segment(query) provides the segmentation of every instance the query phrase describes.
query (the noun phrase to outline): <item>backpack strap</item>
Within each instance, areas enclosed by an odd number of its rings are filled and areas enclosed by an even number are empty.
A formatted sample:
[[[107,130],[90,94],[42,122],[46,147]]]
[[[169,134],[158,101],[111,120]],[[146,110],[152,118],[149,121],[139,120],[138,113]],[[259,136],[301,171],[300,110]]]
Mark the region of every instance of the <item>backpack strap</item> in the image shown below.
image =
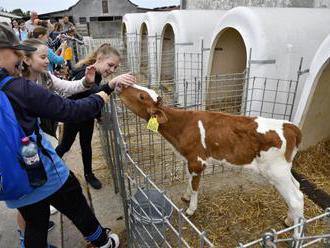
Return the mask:
[[[8,84],[6,83],[10,83],[8,82],[14,78],[10,76],[5,76],[0,82],[0,90],[4,90],[2,89]]]
[[[34,129],[36,137],[36,143],[39,148],[40,148],[42,153],[46,156],[54,163],[54,162],[51,156],[47,150],[46,150],[42,144],[42,135],[40,133],[39,128],[40,128],[37,122],[36,123],[34,127]]]

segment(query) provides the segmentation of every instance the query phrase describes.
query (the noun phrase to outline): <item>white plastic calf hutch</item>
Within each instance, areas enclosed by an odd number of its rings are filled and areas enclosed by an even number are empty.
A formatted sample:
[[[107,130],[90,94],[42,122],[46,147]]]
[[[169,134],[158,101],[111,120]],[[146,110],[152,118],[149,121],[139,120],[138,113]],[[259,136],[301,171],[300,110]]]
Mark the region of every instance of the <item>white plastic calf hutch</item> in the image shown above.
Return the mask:
[[[158,55],[160,51],[160,40],[159,38],[164,26],[167,17],[169,12],[147,12],[143,17],[142,23],[140,27],[139,33],[141,38],[141,54],[140,69],[140,73],[147,74],[152,83],[158,80],[159,63],[158,59],[159,57]]]
[[[294,120],[302,128],[303,138],[301,149],[305,149],[330,136],[330,113],[329,109],[330,105],[330,34],[320,46],[315,55],[311,63],[310,70],[303,89],[301,97]]]
[[[134,13],[132,14],[127,14],[123,16],[122,27],[122,37],[124,45],[124,47],[127,52],[128,53],[123,56],[128,59],[127,63],[128,69],[132,71],[133,72],[137,72],[139,68],[140,56],[139,35],[140,27],[142,23],[143,17],[146,14],[142,13]]]
[[[255,100],[252,104],[248,104],[240,111],[246,114],[257,115],[261,113],[284,113],[276,117],[271,114],[264,114],[268,117],[281,118],[288,116],[287,112],[295,111],[297,103],[293,108],[283,104],[267,104],[264,99],[274,99],[278,102],[293,102],[294,96],[293,92],[297,92],[296,97],[296,103],[300,97],[306,76],[301,76],[297,89],[291,89],[296,87],[297,73],[302,56],[303,58],[303,69],[309,68],[313,56],[321,43],[330,31],[330,9],[278,8],[259,8],[237,7],[227,12],[219,21],[214,31],[208,65],[208,75],[240,74],[245,73],[239,76],[240,80],[233,81],[226,85],[226,92],[221,94],[232,94],[241,101],[251,99]],[[208,85],[208,91],[207,95],[212,96],[212,92],[219,92],[219,88],[224,87],[216,80],[211,80]],[[258,79],[254,80],[250,77],[261,77],[290,80],[286,83],[277,81],[272,82]],[[249,81],[248,87],[253,87],[259,89],[270,88],[268,92],[261,90],[250,91],[246,86]],[[250,67],[249,72],[245,75],[246,67]],[[207,97],[209,102],[212,97]],[[250,60],[250,48],[252,52]]]
[[[169,12],[167,19],[161,35],[160,72],[160,80],[163,81],[175,82],[175,91],[177,94],[176,103],[183,106],[183,100],[180,95],[185,95],[183,87],[185,82],[189,82],[195,78],[203,76],[205,73],[203,66],[203,60],[207,61],[207,53],[205,48],[209,48],[212,33],[218,20],[224,15],[225,11],[217,10],[177,10]],[[195,91],[197,90],[191,87],[190,91]]]

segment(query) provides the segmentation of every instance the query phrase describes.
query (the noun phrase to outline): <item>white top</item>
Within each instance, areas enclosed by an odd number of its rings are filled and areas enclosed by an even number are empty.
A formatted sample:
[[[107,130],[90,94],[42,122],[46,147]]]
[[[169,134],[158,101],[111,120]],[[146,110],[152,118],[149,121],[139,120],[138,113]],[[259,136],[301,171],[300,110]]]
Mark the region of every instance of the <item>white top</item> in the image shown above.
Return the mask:
[[[71,96],[71,95],[85,91],[89,89],[90,88],[86,88],[83,84],[84,79],[85,81],[85,77],[79,80],[70,81],[66,80],[63,80],[51,74],[50,73],[53,84],[51,88],[48,90],[55,92],[61,96],[66,98]],[[37,84],[40,84],[38,81]]]
[[[33,31],[35,27],[33,24],[31,19],[29,19],[29,20],[25,22],[25,26],[28,32],[33,32]]]

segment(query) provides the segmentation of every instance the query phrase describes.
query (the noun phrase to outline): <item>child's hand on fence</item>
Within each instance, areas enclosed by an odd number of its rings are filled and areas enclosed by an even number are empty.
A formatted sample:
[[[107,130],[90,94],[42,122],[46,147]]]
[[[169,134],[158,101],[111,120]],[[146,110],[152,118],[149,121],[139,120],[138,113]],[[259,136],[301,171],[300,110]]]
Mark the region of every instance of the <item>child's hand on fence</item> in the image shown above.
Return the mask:
[[[96,69],[94,65],[93,65],[86,67],[85,74],[84,86],[87,88],[91,87],[94,84],[95,80]]]
[[[117,77],[114,78],[108,83],[110,88],[118,90],[117,89],[118,87],[120,88],[122,86],[128,87],[136,83],[136,78],[132,74],[128,73],[117,76]]]
[[[109,102],[110,100],[110,96],[106,93],[103,91],[99,91],[101,92],[96,93],[96,95],[99,95],[103,100],[105,104]]]

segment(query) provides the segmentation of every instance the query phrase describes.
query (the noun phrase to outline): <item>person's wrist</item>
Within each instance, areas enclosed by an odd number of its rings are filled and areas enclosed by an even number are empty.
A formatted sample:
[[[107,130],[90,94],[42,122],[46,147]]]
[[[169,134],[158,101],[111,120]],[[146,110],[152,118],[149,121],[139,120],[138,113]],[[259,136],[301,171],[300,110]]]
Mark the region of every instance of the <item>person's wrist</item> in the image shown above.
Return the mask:
[[[110,81],[108,84],[108,85],[110,88],[110,89],[114,90],[115,88],[116,83],[114,81]]]
[[[114,88],[111,88],[109,84],[105,84],[102,88],[103,91],[109,95],[114,91]]]
[[[89,83],[88,83],[86,79],[83,79],[82,83],[85,88],[91,88],[92,85]]]

